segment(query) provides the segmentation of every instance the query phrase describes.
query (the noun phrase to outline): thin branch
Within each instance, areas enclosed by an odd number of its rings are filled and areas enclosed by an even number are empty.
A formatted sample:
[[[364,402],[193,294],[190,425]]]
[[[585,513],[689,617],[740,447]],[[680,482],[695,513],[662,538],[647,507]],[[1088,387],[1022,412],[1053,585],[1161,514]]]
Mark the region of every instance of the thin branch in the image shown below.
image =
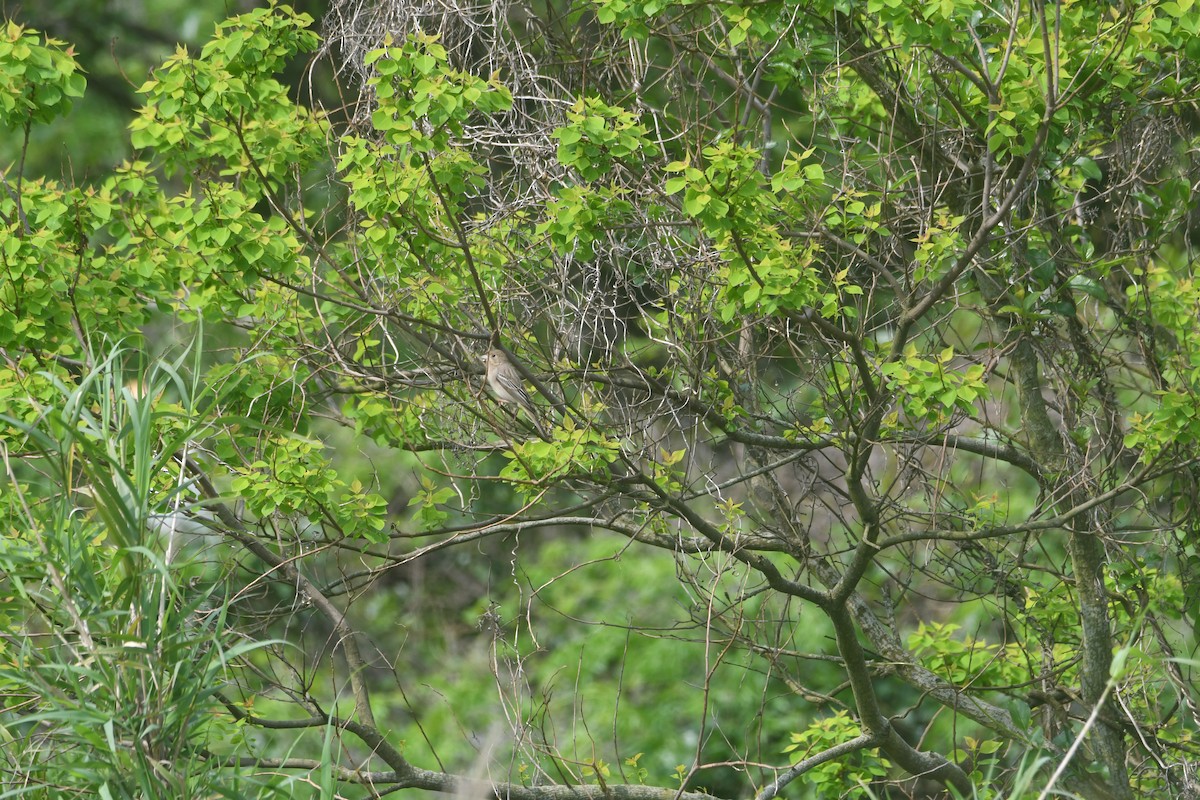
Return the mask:
[[[773,800],[784,787],[810,770],[824,763],[860,750],[871,748],[878,744],[878,738],[872,734],[862,734],[853,739],[834,746],[816,755],[804,759],[798,762],[756,794],[754,800]]]

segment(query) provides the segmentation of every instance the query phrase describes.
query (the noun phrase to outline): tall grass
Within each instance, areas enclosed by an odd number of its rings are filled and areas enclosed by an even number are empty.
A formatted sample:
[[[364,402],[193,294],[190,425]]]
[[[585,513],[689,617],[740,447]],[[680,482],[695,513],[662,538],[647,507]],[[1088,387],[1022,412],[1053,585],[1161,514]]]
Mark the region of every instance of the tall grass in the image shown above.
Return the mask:
[[[74,386],[58,383],[58,398],[31,423],[5,417],[9,432],[0,441],[0,456],[6,479],[0,564],[0,797],[55,798],[82,796],[144,798],[292,796],[285,785],[221,765],[215,755],[238,749],[241,732],[223,706],[222,692],[231,683],[241,659],[267,643],[237,639],[226,625],[223,571],[218,559],[204,559],[214,537],[203,534],[204,512],[190,488],[185,467],[204,437],[203,425],[214,398],[186,377],[184,358],[130,370],[137,356],[118,348]]]

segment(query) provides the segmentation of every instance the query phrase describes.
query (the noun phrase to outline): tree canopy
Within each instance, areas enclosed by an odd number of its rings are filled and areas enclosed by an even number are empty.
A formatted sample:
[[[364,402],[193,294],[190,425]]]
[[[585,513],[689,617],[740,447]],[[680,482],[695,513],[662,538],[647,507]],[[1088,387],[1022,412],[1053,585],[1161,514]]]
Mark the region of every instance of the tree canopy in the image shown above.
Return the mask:
[[[225,21],[198,51],[181,47],[139,87],[128,160],[86,181],[40,173],[25,159],[36,131],[68,116],[88,87],[70,44],[11,21],[0,36],[0,123],[18,145],[0,191],[0,515],[0,682],[4,796],[205,797],[380,797],[403,791],[534,800],[826,797],[1200,797],[1196,663],[1200,527],[1200,296],[1195,269],[1200,14],[1189,0],[1106,2],[592,0],[471,4],[341,0],[321,22],[276,3]],[[502,351],[533,399],[523,407],[489,387],[483,355]]]

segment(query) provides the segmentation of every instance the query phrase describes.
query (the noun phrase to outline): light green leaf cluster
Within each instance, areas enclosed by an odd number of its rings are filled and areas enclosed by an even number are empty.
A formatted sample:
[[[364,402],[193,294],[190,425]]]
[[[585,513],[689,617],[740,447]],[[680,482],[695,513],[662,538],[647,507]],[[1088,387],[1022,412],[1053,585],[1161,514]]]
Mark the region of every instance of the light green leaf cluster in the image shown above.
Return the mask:
[[[635,115],[621,108],[609,105],[594,97],[587,97],[577,101],[567,114],[568,123],[554,131],[552,137],[558,141],[557,156],[559,163],[576,171],[584,181],[595,181],[609,174],[618,164],[637,169],[646,155],[654,153],[654,149],[647,137],[648,129],[636,119]]]
[[[112,258],[105,252],[92,257],[87,243],[102,236],[117,209],[104,188],[68,189],[52,181],[27,180],[20,183],[20,194],[0,192],[0,259],[5,273],[0,287],[0,346],[18,352],[33,343],[43,353],[73,359],[79,357],[82,346],[76,326],[97,336],[122,337],[135,331],[147,316],[140,293],[160,286],[158,275],[146,263]]]
[[[376,72],[369,80],[377,105],[371,117],[373,127],[382,137],[342,136],[336,168],[349,191],[349,202],[357,212],[363,241],[389,258],[388,278],[396,283],[392,297],[401,298],[406,312],[414,317],[437,316],[447,307],[456,305],[466,287],[462,252],[455,244],[457,219],[485,189],[488,170],[462,142],[471,124],[510,109],[513,97],[496,74],[486,80],[450,67],[445,48],[432,36],[419,33],[401,43],[370,52],[366,62]],[[473,257],[482,274],[502,272],[504,260],[487,240],[471,238]]]
[[[397,147],[408,146],[414,154],[445,150],[454,136],[462,135],[464,125],[476,114],[490,114],[510,109],[512,102],[512,95],[496,74],[487,80],[450,68],[445,50],[432,35],[418,33],[399,46],[391,46],[369,53],[365,62],[377,72],[367,83],[374,88],[378,107],[371,117],[376,130],[384,134],[386,141]]]
[[[45,38],[10,21],[0,30],[0,126],[10,129],[24,127],[32,123],[44,123],[69,112],[73,98],[83,97],[86,81],[70,47],[65,49],[63,42],[50,38]]]
[[[666,180],[664,190],[667,195],[681,195],[682,210],[710,238],[725,260],[720,270],[719,315],[725,323],[742,314],[757,316],[818,306],[828,317],[836,314],[840,304],[837,292],[822,291],[820,275],[814,263],[822,248],[813,240],[796,249],[777,227],[778,213],[775,194],[767,189],[760,167],[762,154],[755,149],[722,142],[704,149],[704,164],[695,166],[689,159],[667,164],[666,173],[674,175]],[[785,173],[778,179],[776,191],[820,191],[825,176],[819,164],[793,160]]]
[[[1197,326],[1197,311],[1200,307],[1200,286],[1187,270],[1181,275],[1163,262],[1146,266],[1140,283],[1130,285],[1126,292],[1133,298],[1154,297],[1155,317],[1178,345],[1164,370],[1165,386],[1156,393],[1158,403],[1152,408],[1134,413],[1131,419],[1131,428],[1124,438],[1125,446],[1139,449],[1142,461],[1150,462],[1171,446],[1186,446],[1200,442],[1200,357],[1200,330]]]
[[[257,196],[287,180],[288,176],[323,156],[327,135],[324,120],[291,101],[286,88],[273,77],[287,58],[316,48],[317,36],[307,29],[313,19],[283,6],[255,10],[218,26],[217,34],[196,59],[181,48],[139,90],[147,100],[130,127],[133,146],[155,151],[168,175],[178,173],[189,181],[204,176],[238,177],[243,190]]]
[[[365,491],[357,481],[347,485],[330,466],[319,442],[294,436],[274,436],[264,445],[262,457],[245,466],[233,465],[231,489],[257,518],[267,519],[277,515],[305,520],[312,525],[316,536],[324,537],[331,528],[341,535],[378,541],[385,541],[383,509],[387,502],[377,495]],[[300,536],[309,535],[302,528]]]
[[[818,798],[833,798],[843,796],[847,785],[867,783],[887,775],[891,766],[888,759],[880,756],[878,748],[872,748],[854,754],[851,759],[838,759],[827,761],[812,768],[804,775]],[[805,731],[790,733],[791,743],[783,749],[794,763],[818,754],[829,748],[850,740],[862,734],[862,730],[845,709],[838,709],[831,714],[814,721]]]
[[[918,281],[937,281],[957,260],[965,245],[961,232],[965,217],[961,215],[952,215],[943,210],[932,223],[915,239],[916,249],[914,256],[916,267],[914,271],[914,279]]]
[[[1009,650],[1000,645],[960,634],[961,626],[955,623],[922,622],[908,636],[906,644],[923,665],[956,685],[968,684],[976,687],[1021,685],[1031,680],[1027,664],[1022,662],[1021,657],[1024,651],[1020,648]]]
[[[604,237],[606,231],[628,219],[635,208],[627,197],[628,192],[618,186],[588,185],[570,185],[557,188],[543,208],[544,218],[535,228],[535,236],[546,238],[555,252],[562,254],[577,253],[585,257],[593,252],[593,244]]]
[[[960,373],[948,368],[954,357],[953,348],[943,349],[932,361],[920,355],[915,345],[911,344],[905,348],[902,360],[884,362],[880,369],[887,380],[888,388],[896,393],[903,409],[912,420],[921,420],[934,424],[946,422],[952,412],[973,413],[977,401],[989,395],[983,365],[973,364]]]
[[[377,73],[367,82],[373,87],[378,105],[371,118],[374,129],[383,135],[383,143],[354,136],[344,137],[337,167],[351,191],[350,201],[365,217],[363,227],[370,242],[384,248],[397,236],[408,237],[418,232],[405,230],[395,231],[382,222],[393,216],[422,219],[434,230],[451,238],[449,216],[466,207],[467,199],[482,190],[487,168],[475,161],[467,150],[451,146],[474,118],[507,110],[512,104],[512,96],[496,75],[487,80],[451,68],[445,50],[434,37],[419,33],[402,44],[371,51],[366,61]],[[426,254],[442,249],[431,237],[422,236],[421,250]]]
[[[574,475],[584,476],[602,480],[609,475],[609,466],[620,457],[620,443],[606,437],[602,431],[592,427],[578,427],[570,417],[553,430],[550,441],[532,440],[514,444],[505,454],[509,461],[500,472],[501,477],[511,482],[514,487],[523,494],[530,497],[539,495],[553,482]]]

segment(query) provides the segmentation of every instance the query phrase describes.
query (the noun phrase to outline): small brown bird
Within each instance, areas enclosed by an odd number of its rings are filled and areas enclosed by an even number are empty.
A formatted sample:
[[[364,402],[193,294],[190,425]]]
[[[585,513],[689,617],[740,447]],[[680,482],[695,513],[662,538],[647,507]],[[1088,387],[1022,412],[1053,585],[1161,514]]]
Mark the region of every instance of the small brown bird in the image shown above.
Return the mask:
[[[531,421],[541,437],[548,440],[548,434],[540,421],[534,406],[524,386],[521,374],[513,365],[503,351],[497,348],[491,348],[483,358],[486,369],[486,380],[496,398],[503,403],[513,403],[526,410]]]
[[[524,386],[522,376],[509,360],[504,352],[496,348],[491,348],[484,357],[487,383],[498,400],[504,403],[514,403],[532,412],[534,407]]]

